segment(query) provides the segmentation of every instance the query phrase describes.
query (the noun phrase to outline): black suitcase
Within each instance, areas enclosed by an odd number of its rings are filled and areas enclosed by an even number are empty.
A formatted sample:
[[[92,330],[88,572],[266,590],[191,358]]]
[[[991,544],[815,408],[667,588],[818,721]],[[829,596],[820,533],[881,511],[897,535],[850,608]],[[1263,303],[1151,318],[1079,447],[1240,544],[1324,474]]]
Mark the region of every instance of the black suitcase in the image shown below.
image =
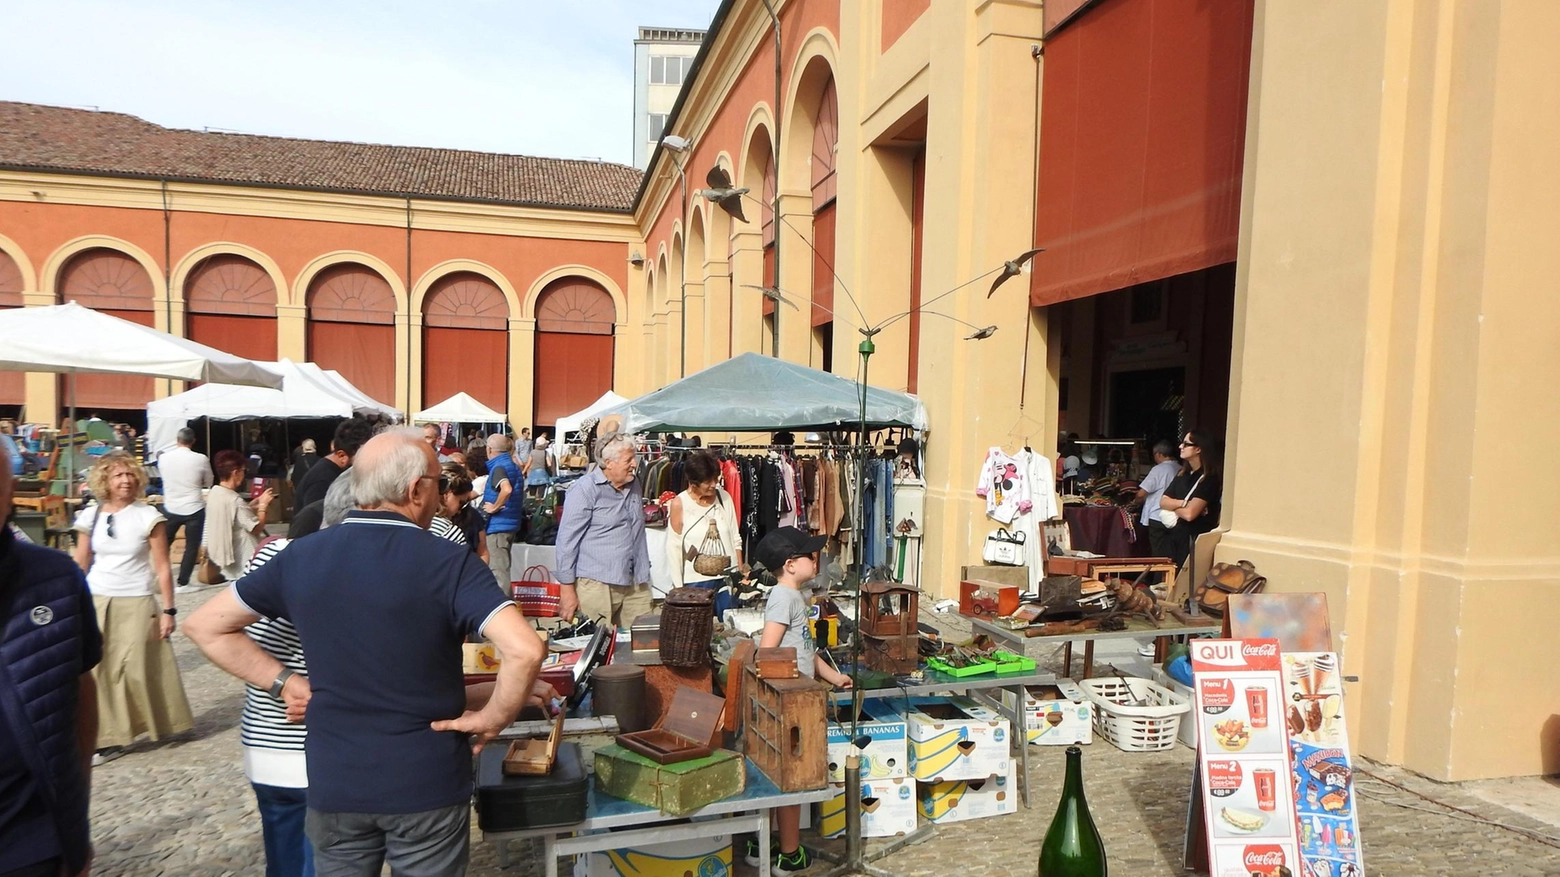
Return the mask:
[[[504,776],[501,765],[508,748],[508,742],[495,741],[483,747],[479,755],[476,792],[476,805],[479,828],[487,833],[572,825],[583,821],[586,815],[588,778],[577,743],[560,742],[552,772],[546,776]]]

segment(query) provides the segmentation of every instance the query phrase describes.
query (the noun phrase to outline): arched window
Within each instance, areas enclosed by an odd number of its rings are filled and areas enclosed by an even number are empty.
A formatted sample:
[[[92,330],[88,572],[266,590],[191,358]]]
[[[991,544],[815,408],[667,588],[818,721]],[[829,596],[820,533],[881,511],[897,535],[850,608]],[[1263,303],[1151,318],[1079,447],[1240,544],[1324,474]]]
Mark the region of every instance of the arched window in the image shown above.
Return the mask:
[[[609,294],[594,282],[578,277],[565,277],[550,283],[538,297],[536,308],[537,327],[535,359],[534,426],[539,429],[551,427],[558,418],[583,409],[613,387],[615,306]]]
[[[276,288],[269,274],[251,259],[232,254],[220,254],[203,259],[188,276],[184,292],[187,308],[187,336],[193,340],[239,356],[260,361],[271,361],[277,359]]]
[[[372,269],[357,263],[342,263],[323,270],[311,281],[306,298],[308,308],[307,349],[309,359],[325,369],[334,369],[370,397],[381,402],[395,399],[395,296],[387,280]]]
[[[422,358],[423,406],[431,406],[462,391],[497,411],[508,411],[508,329],[509,307],[501,289],[491,279],[472,272],[456,272],[440,278],[429,289],[423,304],[423,354]]]
[[[139,262],[127,254],[109,248],[93,248],[74,255],[61,269],[58,282],[59,299],[63,302],[71,301],[141,325],[154,326],[154,289],[150,275]],[[144,409],[153,394],[153,379],[149,377],[109,374],[81,374],[74,378],[74,398],[78,408],[99,409]],[[62,393],[61,400],[68,404],[69,396]]]
[[[20,268],[14,259],[4,251],[0,251],[0,309],[19,307],[23,306],[24,284]],[[0,371],[0,406],[19,406],[25,404],[25,377],[22,372],[12,371]],[[7,416],[15,416],[16,412],[8,411]]]

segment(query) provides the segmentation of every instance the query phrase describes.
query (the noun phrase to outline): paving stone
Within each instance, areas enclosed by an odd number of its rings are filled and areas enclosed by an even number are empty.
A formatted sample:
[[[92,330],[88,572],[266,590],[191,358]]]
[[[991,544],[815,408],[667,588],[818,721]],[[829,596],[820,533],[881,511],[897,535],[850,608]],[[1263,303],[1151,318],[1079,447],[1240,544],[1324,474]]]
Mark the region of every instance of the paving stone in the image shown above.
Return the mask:
[[[242,705],[242,684],[211,666],[181,634],[175,636],[175,650],[197,727],[182,738],[134,745],[125,756],[95,770],[92,812],[97,853],[95,875],[139,877],[164,874],[188,877],[257,877],[264,874],[263,844],[254,799],[243,774],[237,725]],[[1397,788],[1362,777],[1360,791],[1361,840],[1370,873],[1388,875],[1446,875],[1476,873],[1560,876],[1560,825],[1534,817],[1546,812],[1536,804],[1518,812],[1491,800],[1490,784],[1442,784],[1402,770],[1364,762],[1363,771],[1403,787]],[[1183,747],[1160,753],[1124,753],[1101,741],[1085,748],[1084,768],[1088,799],[1117,875],[1178,875],[1194,754]],[[1030,747],[1032,808],[1011,815],[938,827],[931,837],[874,863],[905,877],[947,877],[951,870],[994,877],[1033,877],[1039,845],[1059,795],[1064,751],[1054,747]],[[499,869],[494,845],[483,843],[475,826],[470,875],[483,877],[541,874],[540,842],[514,843],[511,868]],[[1478,817],[1557,838],[1552,845],[1524,834],[1472,821],[1423,799],[1420,794],[1461,808]],[[186,614],[217,592],[212,590],[180,596]],[[843,842],[807,839],[807,843],[843,854]],[[739,861],[736,872],[744,877],[754,872]],[[868,841],[867,850],[882,849],[884,841]]]

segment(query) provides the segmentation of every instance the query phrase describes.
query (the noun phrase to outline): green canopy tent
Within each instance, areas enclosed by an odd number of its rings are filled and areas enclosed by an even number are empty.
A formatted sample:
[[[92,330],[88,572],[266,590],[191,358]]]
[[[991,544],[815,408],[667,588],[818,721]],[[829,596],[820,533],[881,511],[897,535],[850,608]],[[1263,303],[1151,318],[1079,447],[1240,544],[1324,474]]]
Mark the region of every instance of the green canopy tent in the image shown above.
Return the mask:
[[[861,424],[861,388],[854,380],[756,353],[746,353],[712,366],[648,394],[600,412],[598,416],[622,415],[626,432],[695,432],[700,431],[767,432],[778,430],[852,430]],[[866,424],[869,430],[894,427],[928,428],[925,406],[913,395],[870,387],[866,391]]]

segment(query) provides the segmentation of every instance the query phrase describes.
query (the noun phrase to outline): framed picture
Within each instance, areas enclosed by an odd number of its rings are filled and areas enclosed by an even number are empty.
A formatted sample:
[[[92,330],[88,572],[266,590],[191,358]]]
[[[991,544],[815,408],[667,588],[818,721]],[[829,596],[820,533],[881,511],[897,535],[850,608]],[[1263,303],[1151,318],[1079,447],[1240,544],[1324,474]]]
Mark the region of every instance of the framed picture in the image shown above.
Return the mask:
[[[1069,525],[1063,520],[1057,519],[1042,523],[1042,533],[1046,557],[1066,553],[1072,550]]]

